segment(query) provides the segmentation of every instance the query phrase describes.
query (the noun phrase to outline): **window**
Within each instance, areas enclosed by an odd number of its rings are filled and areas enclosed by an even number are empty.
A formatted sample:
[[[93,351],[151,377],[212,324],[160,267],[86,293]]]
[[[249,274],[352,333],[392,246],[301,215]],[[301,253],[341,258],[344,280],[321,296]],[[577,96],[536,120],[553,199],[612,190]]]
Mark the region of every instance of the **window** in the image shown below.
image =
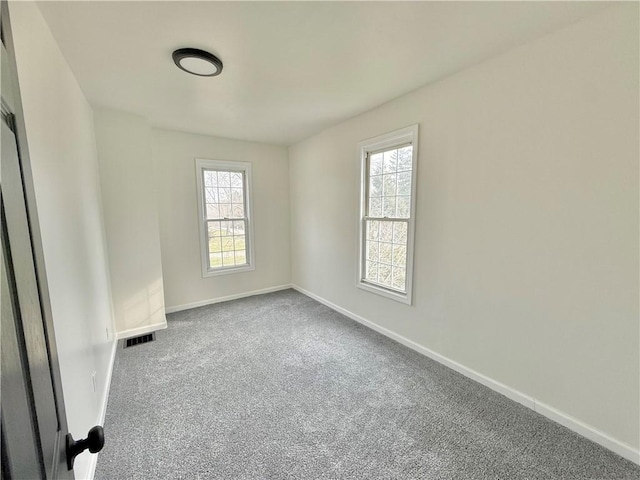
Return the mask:
[[[203,277],[250,270],[254,268],[250,191],[251,193],[251,167],[250,163],[207,160],[197,159],[196,165],[201,244],[202,271]]]
[[[413,259],[413,246],[415,215],[415,184],[418,131],[419,126],[415,125],[364,141],[359,144],[361,167],[361,204],[360,245],[358,285],[361,288],[411,305]]]

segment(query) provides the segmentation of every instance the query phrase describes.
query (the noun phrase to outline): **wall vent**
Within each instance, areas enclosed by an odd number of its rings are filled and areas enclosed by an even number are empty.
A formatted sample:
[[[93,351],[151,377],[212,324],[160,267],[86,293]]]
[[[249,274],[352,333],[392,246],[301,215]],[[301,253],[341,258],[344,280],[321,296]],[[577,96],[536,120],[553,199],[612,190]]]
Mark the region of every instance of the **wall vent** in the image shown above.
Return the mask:
[[[155,332],[135,337],[129,338],[125,340],[123,348],[126,348],[141,344],[150,342],[155,340]]]

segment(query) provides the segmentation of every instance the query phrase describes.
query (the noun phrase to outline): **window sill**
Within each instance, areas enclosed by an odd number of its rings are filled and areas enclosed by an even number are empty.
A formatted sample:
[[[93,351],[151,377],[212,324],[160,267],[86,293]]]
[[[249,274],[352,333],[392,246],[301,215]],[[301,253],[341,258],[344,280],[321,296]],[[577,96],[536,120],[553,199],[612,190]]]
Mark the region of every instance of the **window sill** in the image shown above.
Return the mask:
[[[368,292],[376,294],[404,304],[411,305],[412,303],[411,295],[407,293],[396,292],[361,281],[357,282],[357,287]]]
[[[251,265],[243,265],[245,266],[234,267],[230,267],[224,268],[224,267],[216,269],[210,269],[202,272],[203,278],[213,277],[223,275],[253,271],[255,270],[255,266]]]

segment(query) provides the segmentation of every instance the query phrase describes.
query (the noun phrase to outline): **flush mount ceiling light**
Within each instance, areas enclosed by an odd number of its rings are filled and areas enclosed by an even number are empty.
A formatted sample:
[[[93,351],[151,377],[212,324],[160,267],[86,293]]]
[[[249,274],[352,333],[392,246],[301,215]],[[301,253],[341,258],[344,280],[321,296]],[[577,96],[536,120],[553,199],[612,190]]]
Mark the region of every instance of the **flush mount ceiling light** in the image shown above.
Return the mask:
[[[174,51],[172,55],[175,64],[182,70],[195,75],[202,76],[216,76],[220,74],[223,68],[222,61],[212,54],[202,50],[191,48],[183,48]]]

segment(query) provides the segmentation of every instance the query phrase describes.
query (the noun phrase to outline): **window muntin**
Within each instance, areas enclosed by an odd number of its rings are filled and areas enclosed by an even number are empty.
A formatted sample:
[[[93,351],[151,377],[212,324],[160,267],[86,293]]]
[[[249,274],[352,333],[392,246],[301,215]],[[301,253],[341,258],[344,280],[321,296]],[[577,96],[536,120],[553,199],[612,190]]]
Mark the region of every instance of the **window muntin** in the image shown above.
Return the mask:
[[[362,213],[360,257],[358,285],[359,287],[411,304],[411,291],[415,195],[415,157],[417,141],[417,126],[413,126],[360,143],[362,167]]]
[[[224,162],[208,160],[198,160],[197,164],[202,250],[203,276],[207,276],[253,269],[251,249],[251,227],[249,213],[250,164],[238,162]]]

